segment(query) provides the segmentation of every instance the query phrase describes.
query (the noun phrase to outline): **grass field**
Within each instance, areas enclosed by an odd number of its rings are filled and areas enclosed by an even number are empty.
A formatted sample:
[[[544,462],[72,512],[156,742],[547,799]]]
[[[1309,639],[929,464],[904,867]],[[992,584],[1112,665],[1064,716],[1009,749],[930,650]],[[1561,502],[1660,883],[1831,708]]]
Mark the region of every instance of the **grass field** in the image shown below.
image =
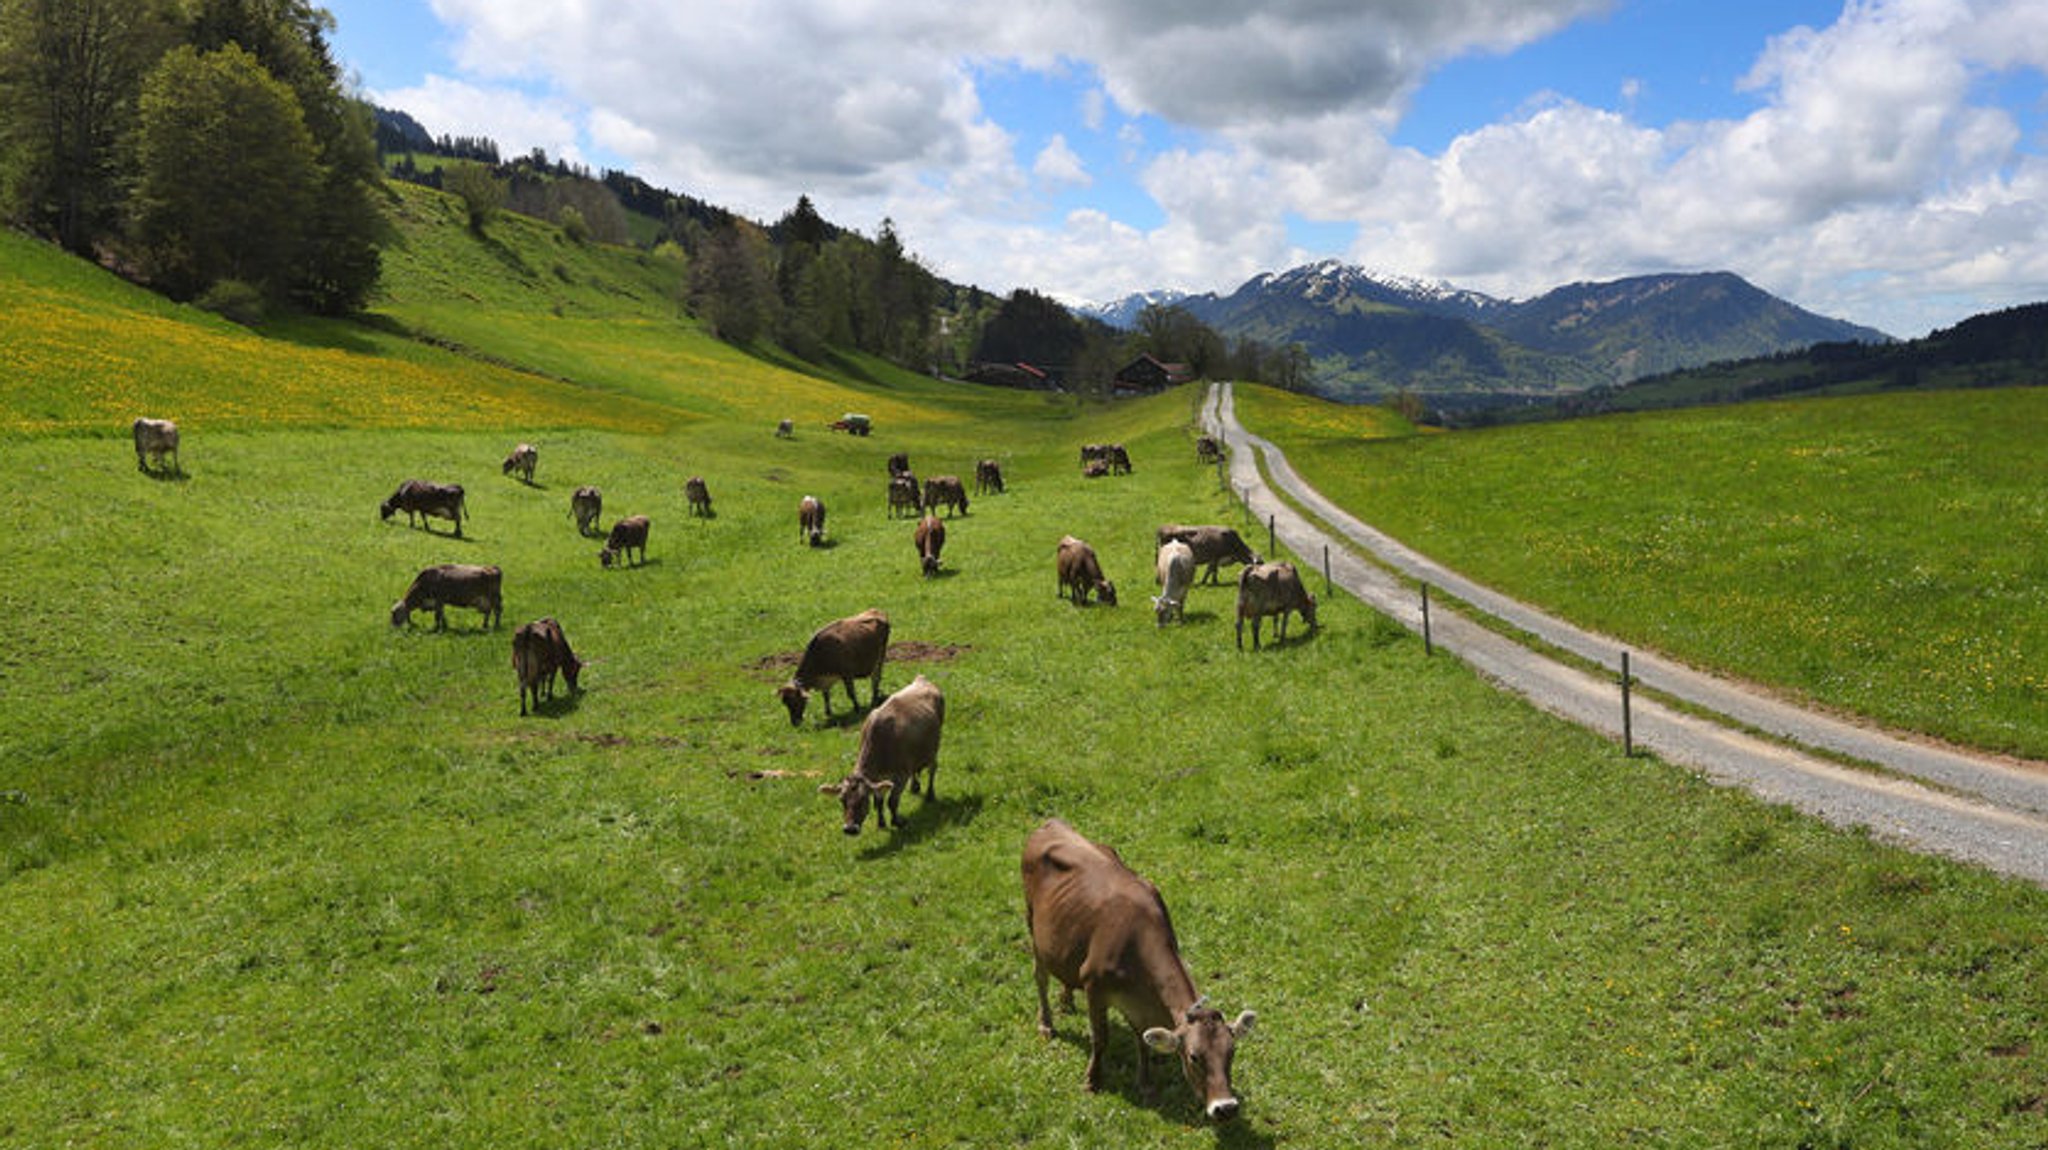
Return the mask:
[[[1158,630],[1145,607],[1155,523],[1232,518],[1187,436],[1193,393],[1089,410],[864,369],[873,382],[710,368],[626,380],[592,369],[524,376],[574,393],[590,420],[549,430],[533,488],[498,475],[519,409],[429,427],[222,421],[187,433],[182,480],[141,477],[125,442],[86,419],[10,430],[4,605],[17,626],[0,671],[0,1140],[25,1146],[1617,1145],[2012,1146],[2044,1139],[2048,1053],[2035,1045],[2048,995],[2048,893],[1815,825],[1533,713],[1355,603],[1326,602],[1320,634],[1243,655],[1232,645],[1229,590],[1198,588],[1183,626]],[[1150,1102],[1131,1091],[1132,1039],[1118,1032],[1104,1094],[1085,1095],[1086,1019],[1062,1013],[1054,1042],[1038,1038],[1016,863],[1026,833],[1052,814],[1109,843],[1163,888],[1197,982],[1224,1010],[1261,1013],[1236,1066],[1245,1119],[1212,1133],[1176,1077]],[[936,801],[905,799],[906,828],[847,839],[819,786],[851,766],[855,722],[789,724],[772,691],[812,628],[872,605],[890,612],[902,651],[885,685],[928,674],[949,698]],[[1002,457],[1013,485],[952,524],[944,578],[919,579],[907,522],[885,517],[883,457],[900,449],[926,474]],[[505,568],[506,628],[393,631],[385,613],[419,565],[453,558]],[[509,664],[509,627],[551,613],[592,665],[582,694],[521,720]],[[604,572],[567,517],[568,492],[586,482],[654,522],[647,566]],[[411,474],[466,484],[474,514],[462,542],[376,519],[375,503]],[[1052,547],[1068,531],[1095,542],[1127,605],[1076,610],[1053,596]],[[168,309],[167,321],[247,341],[241,363],[257,379],[329,337],[259,340]],[[1078,478],[1077,444],[1124,440],[1137,471],[1110,481]],[[799,546],[793,509],[805,491],[828,500],[832,547]],[[845,408],[892,412],[865,441],[812,426]],[[708,478],[718,516],[688,518],[682,478]],[[24,276],[90,312],[105,284],[66,289]],[[771,437],[773,411],[800,419],[794,440]],[[546,354],[573,366],[578,332]],[[384,321],[413,322],[401,290]]]

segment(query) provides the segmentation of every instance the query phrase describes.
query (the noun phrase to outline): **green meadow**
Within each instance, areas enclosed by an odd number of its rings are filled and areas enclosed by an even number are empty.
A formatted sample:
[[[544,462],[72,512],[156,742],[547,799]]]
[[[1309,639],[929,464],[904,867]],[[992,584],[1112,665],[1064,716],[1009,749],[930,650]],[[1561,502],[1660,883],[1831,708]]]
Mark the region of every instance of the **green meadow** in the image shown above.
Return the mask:
[[[2048,1050],[2035,1046],[2048,996],[2048,892],[1812,823],[1535,713],[1353,601],[1325,601],[1320,633],[1240,654],[1228,588],[1197,588],[1182,626],[1157,629],[1146,606],[1157,522],[1244,520],[1192,453],[1193,388],[1115,407],[949,385],[866,362],[815,370],[748,357],[698,334],[667,293],[679,271],[510,219],[469,238],[435,197],[406,191],[384,297],[367,325],[288,324],[257,334],[151,299],[12,237],[0,239],[5,566],[0,598],[13,625],[0,682],[0,1144],[30,1146],[552,1147],[557,1146],[2018,1146],[2048,1139]],[[1110,844],[1163,889],[1197,985],[1223,1009],[1261,1015],[1235,1067],[1244,1118],[1212,1129],[1176,1074],[1149,1100],[1132,1089],[1135,1040],[1118,1024],[1102,1094],[1085,1094],[1086,1016],[1060,1012],[1053,1041],[1039,1039],[1017,864],[1026,833],[1052,815]],[[926,674],[949,699],[936,796],[904,799],[905,828],[842,836],[836,801],[817,792],[851,768],[858,716],[790,723],[773,693],[815,627],[874,605],[895,622],[886,689]],[[884,458],[899,450],[925,475],[1000,458],[1011,484],[951,523],[942,577],[920,579],[908,521],[886,516]],[[453,609],[448,632],[392,629],[387,611],[419,566],[452,559],[504,568],[505,627]],[[552,614],[586,660],[583,689],[522,720],[508,654],[512,626]],[[605,572],[567,514],[571,490],[602,486],[607,514],[651,517],[647,565]],[[377,504],[406,476],[464,483],[473,515],[461,540],[378,519]],[[1068,532],[1095,543],[1125,605],[1076,609],[1055,597],[1053,547]],[[126,421],[143,412],[181,420],[184,476],[154,480],[136,472]],[[1083,481],[1078,445],[1126,442],[1134,475]],[[799,544],[794,509],[806,492],[827,501],[829,547]],[[535,485],[502,477],[498,461],[520,439],[540,444]],[[690,518],[682,483],[705,476],[717,514]],[[822,429],[849,409],[875,416],[867,440]],[[1356,448],[1413,454],[1462,436]]]

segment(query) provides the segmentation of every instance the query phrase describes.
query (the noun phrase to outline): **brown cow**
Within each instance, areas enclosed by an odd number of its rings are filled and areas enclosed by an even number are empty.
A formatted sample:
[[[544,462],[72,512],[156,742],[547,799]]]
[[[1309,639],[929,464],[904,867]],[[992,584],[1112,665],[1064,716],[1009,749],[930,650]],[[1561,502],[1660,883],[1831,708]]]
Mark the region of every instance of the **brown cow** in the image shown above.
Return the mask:
[[[1265,615],[1277,615],[1276,634],[1277,641],[1284,641],[1289,611],[1299,612],[1312,635],[1316,627],[1316,605],[1314,597],[1304,587],[1294,566],[1288,562],[1248,565],[1239,576],[1236,626],[1237,646],[1241,651],[1245,620],[1251,619],[1255,651],[1260,648],[1260,626]]]
[[[1088,462],[1083,468],[1083,476],[1090,479],[1104,477],[1110,474],[1110,465],[1106,460],[1096,459]]]
[[[646,558],[645,552],[650,525],[648,517],[640,515],[623,518],[615,522],[611,529],[606,543],[598,555],[602,566],[608,568],[631,560],[633,551],[638,551],[638,563],[644,563]]]
[[[860,614],[835,621],[816,631],[808,642],[791,681],[778,689],[778,696],[787,709],[792,727],[800,725],[812,690],[822,695],[828,720],[832,714],[830,689],[834,683],[843,683],[852,708],[859,709],[855,683],[863,677],[871,679],[871,707],[881,702],[880,688],[891,626],[885,612],[872,608]]]
[[[533,481],[533,475],[537,460],[537,449],[530,444],[520,443],[505,459],[502,466],[502,474],[509,475],[518,472],[522,480],[530,485]]]
[[[1109,467],[1111,474],[1131,474],[1132,468],[1128,454],[1122,443],[1108,445],[1104,458]]]
[[[571,514],[576,520],[579,533],[588,536],[598,533],[602,507],[602,494],[600,489],[594,486],[581,486],[576,489],[571,498]]]
[[[775,433],[777,438],[789,438],[793,436],[794,426],[793,420],[785,418],[779,421]]]
[[[523,625],[515,631],[512,641],[512,662],[520,687],[521,717],[528,715],[527,701],[530,693],[534,710],[538,710],[543,697],[553,700],[556,674],[560,673],[572,693],[578,690],[578,678],[584,663],[574,655],[559,624],[550,616]]]
[[[911,468],[906,452],[897,452],[888,457],[886,465],[889,475],[893,477],[911,474]]]
[[[945,542],[946,530],[944,523],[935,516],[927,515],[921,519],[914,532],[914,542],[920,556],[923,574],[927,577],[937,575],[940,564],[940,555]]]
[[[1198,437],[1195,446],[1198,461],[1204,463],[1215,463],[1221,458],[1221,447],[1219,443],[1214,437],[1205,434]]]
[[[1113,848],[1090,841],[1067,824],[1054,818],[1041,825],[1026,840],[1022,861],[1026,922],[1033,949],[1040,1033],[1048,1039],[1054,1035],[1047,980],[1058,978],[1069,1010],[1076,988],[1087,994],[1091,1049],[1084,1082],[1089,1092],[1100,1090],[1110,1007],[1118,1009],[1138,1037],[1137,1082],[1140,1093],[1150,1097],[1149,1052],[1178,1053],[1185,1078],[1211,1120],[1228,1122],[1240,1109],[1229,1078],[1236,1042],[1250,1034],[1257,1016],[1248,1010],[1229,1023],[1198,994],[1180,952],[1165,904],[1155,885],[1130,869]]]
[[[1117,600],[1114,585],[1104,577],[1094,550],[1086,543],[1072,536],[1064,536],[1058,546],[1056,561],[1060,597],[1070,599],[1076,606],[1085,606],[1091,593],[1097,594],[1104,606],[1117,606]]]
[[[1164,525],[1157,529],[1157,541],[1161,545],[1176,539],[1188,543],[1198,566],[1206,564],[1206,577],[1202,582],[1213,585],[1219,583],[1218,566],[1225,562],[1255,565],[1262,561],[1260,556],[1252,551],[1233,528],[1220,525]]]
[[[888,505],[890,517],[895,517],[900,509],[910,515],[923,515],[925,505],[918,482],[913,474],[905,473],[892,476],[889,482]]]
[[[693,476],[686,480],[685,491],[691,514],[705,518],[713,517],[712,500],[705,482],[701,476]]]
[[[935,777],[944,717],[944,697],[940,689],[921,674],[871,712],[863,723],[855,768],[841,783],[820,785],[820,792],[837,795],[842,803],[844,834],[859,835],[872,800],[878,826],[901,828],[900,802],[906,783],[910,794],[919,793],[918,774],[925,773],[925,802],[935,801]]]
[[[462,538],[462,522],[466,515],[464,491],[460,484],[438,484],[409,478],[401,484],[394,493],[380,505],[381,518],[388,521],[398,509],[407,512],[409,526],[429,526],[426,522],[432,518],[448,519],[454,524],[453,535]]]
[[[813,547],[821,546],[824,539],[826,516],[826,509],[824,503],[814,496],[806,495],[801,499],[799,509],[800,538]]]
[[[956,510],[962,515],[968,512],[969,502],[965,487],[956,475],[940,475],[927,479],[924,484],[923,499],[926,510],[933,513],[942,504],[946,506],[949,518]]]
[[[1100,461],[1106,464],[1110,445],[1106,444],[1085,444],[1080,449],[1080,464],[1085,468],[1089,463]]]
[[[1004,492],[1004,481],[999,461],[993,459],[983,459],[978,462],[976,467],[975,490],[977,494],[995,493],[1000,494]]]
[[[174,475],[182,473],[178,459],[179,432],[175,421],[138,417],[132,423],[132,432],[139,470],[149,474],[152,470],[151,461],[161,468],[167,455],[170,462],[168,473]]]
[[[430,609],[434,612],[436,632],[446,628],[445,608],[449,606],[474,608],[482,613],[484,627],[495,629],[502,615],[500,567],[457,564],[441,564],[422,569],[402,597],[391,609],[391,622],[394,627],[407,626],[412,611]]]

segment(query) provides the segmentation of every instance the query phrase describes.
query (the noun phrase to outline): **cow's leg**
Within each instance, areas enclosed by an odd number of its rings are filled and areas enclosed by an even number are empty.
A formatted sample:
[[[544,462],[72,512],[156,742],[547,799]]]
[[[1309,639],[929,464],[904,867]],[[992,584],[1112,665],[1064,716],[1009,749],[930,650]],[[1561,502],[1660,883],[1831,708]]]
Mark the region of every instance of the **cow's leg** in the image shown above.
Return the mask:
[[[1142,1030],[1133,1023],[1132,1031],[1136,1044],[1136,1086],[1141,1099],[1150,1102],[1156,1095],[1150,1079],[1151,1050],[1144,1040]]]
[[[1100,1090],[1103,1053],[1106,1047],[1109,1028],[1107,1015],[1108,1005],[1106,996],[1091,988],[1088,993],[1088,1008],[1090,1028],[1090,1055],[1084,1078],[1085,1087],[1090,1093]]]
[[[436,632],[444,630],[446,625],[444,608],[441,603],[437,602],[434,605],[435,620],[436,620],[435,628]]]
[[[1038,1001],[1038,1028],[1042,1037],[1049,1040],[1054,1034],[1050,1005],[1047,992],[1049,975],[1041,960],[1035,959],[1034,968]]]

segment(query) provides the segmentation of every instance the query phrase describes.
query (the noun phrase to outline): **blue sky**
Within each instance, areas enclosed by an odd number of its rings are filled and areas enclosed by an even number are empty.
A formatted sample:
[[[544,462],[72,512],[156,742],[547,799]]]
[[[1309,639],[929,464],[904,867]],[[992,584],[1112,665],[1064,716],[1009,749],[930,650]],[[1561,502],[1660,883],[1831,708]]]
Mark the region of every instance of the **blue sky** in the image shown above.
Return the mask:
[[[835,222],[871,232],[886,217],[935,271],[1000,292],[1024,286],[1072,300],[1104,300],[1141,290],[1229,291],[1253,275],[1327,257],[1509,296],[1652,271],[1730,270],[1814,310],[1912,336],[1986,309],[2048,298],[2048,161],[2043,158],[2048,5],[2036,0],[1456,0],[1272,0],[1257,6],[1165,0],[1035,0],[1031,5],[969,6],[945,0],[588,0],[330,0],[336,53],[372,100],[408,111],[435,133],[492,136],[508,154],[531,150],[625,171],[767,220],[806,194]]]

